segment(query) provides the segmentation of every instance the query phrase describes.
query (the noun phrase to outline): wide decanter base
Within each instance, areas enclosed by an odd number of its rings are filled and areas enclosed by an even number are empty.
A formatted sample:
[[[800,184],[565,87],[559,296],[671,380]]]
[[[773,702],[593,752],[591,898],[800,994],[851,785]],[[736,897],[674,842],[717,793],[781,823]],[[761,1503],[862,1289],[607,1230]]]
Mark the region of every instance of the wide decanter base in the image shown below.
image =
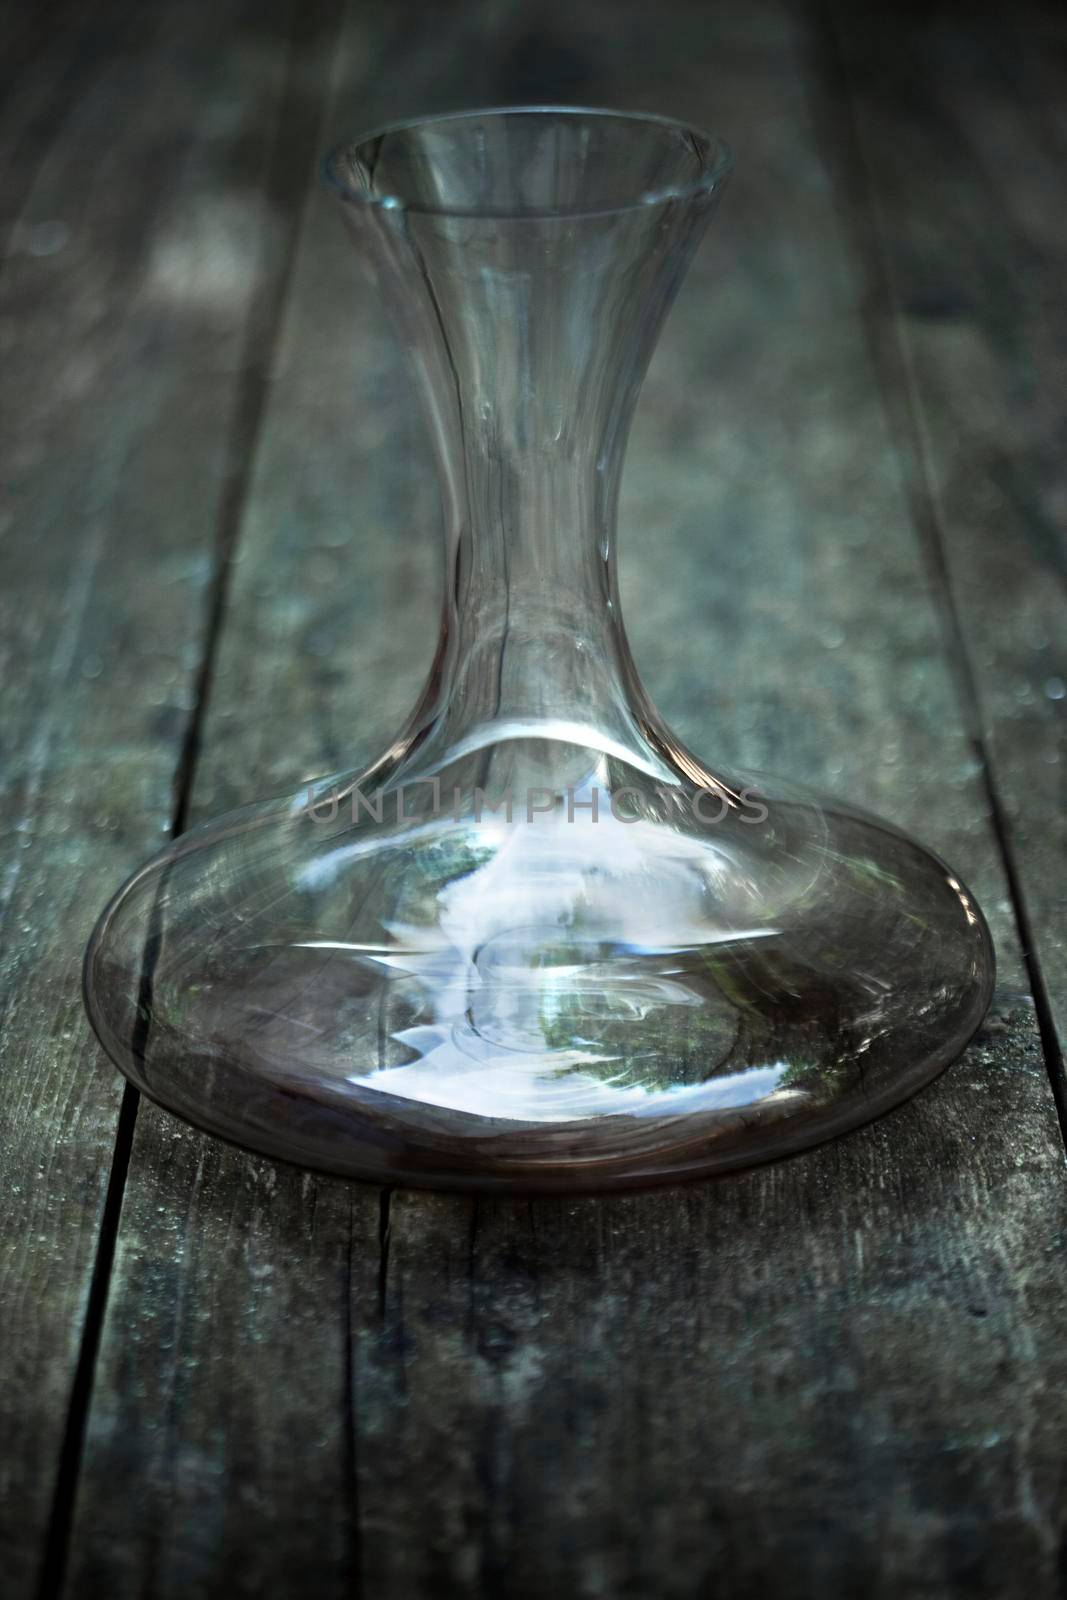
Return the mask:
[[[115,1063],[154,1100],[213,1133],[274,1156],[353,1177],[426,1186],[513,1191],[594,1191],[674,1181],[750,1165],[797,1151],[877,1116],[921,1088],[960,1052],[981,1021],[992,991],[993,957],[985,922],[969,894],[940,860],[888,825],[834,803],[749,786],[740,805],[685,809],[683,796],[653,790],[646,776],[614,767],[593,821],[591,784],[505,812],[373,816],[346,778],[295,798],[238,811],[183,837],[131,880],[102,916],[86,958],[86,1000],[94,1027]]]

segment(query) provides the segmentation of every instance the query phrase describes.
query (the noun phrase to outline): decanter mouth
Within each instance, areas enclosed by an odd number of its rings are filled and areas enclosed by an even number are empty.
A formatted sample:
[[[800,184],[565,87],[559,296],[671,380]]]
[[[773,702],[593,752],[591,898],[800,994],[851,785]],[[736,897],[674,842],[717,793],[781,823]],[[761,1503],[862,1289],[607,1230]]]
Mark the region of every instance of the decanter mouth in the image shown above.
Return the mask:
[[[497,220],[541,220],[601,217],[708,197],[722,186],[734,163],[725,141],[683,121],[657,114],[571,106],[529,105],[469,110],[399,121],[376,128],[333,149],[322,164],[325,183],[347,203],[429,216]]]

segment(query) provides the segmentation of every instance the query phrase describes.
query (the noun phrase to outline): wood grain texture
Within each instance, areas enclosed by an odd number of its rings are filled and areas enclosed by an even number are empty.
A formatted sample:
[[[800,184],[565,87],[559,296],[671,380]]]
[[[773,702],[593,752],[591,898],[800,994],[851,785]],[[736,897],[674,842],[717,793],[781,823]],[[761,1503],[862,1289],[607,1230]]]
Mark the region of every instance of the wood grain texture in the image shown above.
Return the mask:
[[[1063,401],[1067,372],[1067,313],[1063,293],[1067,230],[1058,201],[1067,137],[1064,103],[1067,21],[1052,7],[1008,14],[979,10],[963,31],[950,8],[934,7],[901,21],[886,12],[841,7],[831,23],[847,84],[845,111],[857,129],[859,164],[852,173],[858,221],[883,269],[869,312],[873,343],[901,440],[914,504],[926,524],[934,561],[944,563],[975,734],[984,747],[1031,947],[1034,976],[1047,1016],[1047,1047],[1057,1058],[1062,1094],[1062,1043],[1067,1035],[1067,901],[1063,867],[1067,857],[1067,459]]]
[[[79,992],[80,959],[93,919],[134,857],[156,847],[170,824],[175,778],[196,690],[246,337],[262,285],[276,274],[287,221],[267,215],[261,191],[265,157],[284,82],[286,7],[221,3],[196,15],[100,6],[88,20],[50,13],[56,45],[29,50],[1,125],[9,151],[28,126],[36,159],[24,204],[22,174],[6,168],[1,194],[16,209],[0,293],[5,454],[0,692],[3,738],[0,1000],[2,1049],[0,1283],[4,1380],[0,1401],[0,1566],[5,1597],[35,1593],[100,1238],[122,1089],[86,1036]],[[251,15],[278,47],[264,57],[247,51],[243,33]]]
[[[375,1190],[321,1180],[214,1143],[143,1103],[138,1119],[72,1546],[69,1594],[133,1594],[150,1574],[151,1592],[163,1596],[312,1592],[323,1600],[350,1595],[358,1568],[349,1285],[377,1300],[381,1200]],[[347,758],[355,734],[368,755],[398,722],[432,646],[434,525],[439,515],[428,479],[414,494],[407,445],[420,439],[380,312],[362,282],[332,206],[315,191],[308,205],[291,300],[270,378],[272,400],[259,441],[196,771],[192,820],[265,792],[282,790]],[[411,34],[411,16],[351,6],[343,36],[304,58],[305,76],[358,103],[361,122],[389,114],[375,88],[403,76],[416,105],[433,96],[437,51]],[[360,681],[358,662],[371,659],[388,629],[393,646],[372,686]],[[419,640],[424,663],[411,664],[407,629]]]
[[[48,233],[33,232],[43,224],[25,204],[32,195],[45,213],[44,226],[57,220],[47,209],[54,199],[46,184],[35,191],[36,180],[57,146],[62,144],[70,118],[77,118],[81,100],[106,74],[112,81],[120,60],[133,64],[142,58],[145,44],[155,31],[151,14],[127,0],[104,0],[90,8],[74,0],[40,0],[40,4],[14,0],[4,9],[3,51],[0,57],[0,234],[4,241],[4,259],[48,246]]]
[[[378,12],[350,7],[327,122],[338,135],[385,117],[473,101],[550,98],[651,106],[723,128],[738,150],[738,178],[657,355],[633,441],[622,514],[624,600],[637,657],[652,690],[685,739],[710,756],[822,781],[913,826],[962,867],[988,909],[1001,954],[1001,1007],[991,1029],[935,1088],[879,1125],[790,1163],[712,1185],[624,1200],[509,1204],[376,1191],[313,1178],[214,1144],[145,1105],[138,1118],[81,1481],[68,1594],[199,1596],[308,1592],[321,1596],[572,1596],[1055,1594],[1062,1526],[1067,1213],[1060,1134],[1027,994],[1004,874],[946,635],[864,326],[870,271],[846,221],[852,201],[825,155],[811,36],[800,15],[764,0],[759,5],[677,8],[526,6]],[[324,205],[308,208],[201,741],[194,814],[284,788],[373,750],[406,708],[429,661],[434,607],[434,487],[407,389],[336,220]]]

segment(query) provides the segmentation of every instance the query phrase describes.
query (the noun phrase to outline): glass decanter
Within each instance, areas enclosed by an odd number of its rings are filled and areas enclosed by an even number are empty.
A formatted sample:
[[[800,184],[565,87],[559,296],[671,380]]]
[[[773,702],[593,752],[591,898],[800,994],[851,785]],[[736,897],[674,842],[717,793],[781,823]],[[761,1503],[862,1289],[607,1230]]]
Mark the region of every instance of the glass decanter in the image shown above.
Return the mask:
[[[662,321],[715,206],[730,162],[717,140],[664,118],[532,107],[464,114],[389,127],[333,154],[326,173],[410,353],[429,414],[444,498],[446,575],[440,637],[427,683],[405,726],[371,766],[227,815],[179,838],[126,884],[101,917],[85,959],[88,1015],[111,1058],[151,1098],[216,1134],[298,1162],[373,1180],[506,1190],[596,1190],[693,1177],[791,1153],[877,1115],[923,1086],[961,1050],[980,1022],[992,993],[993,953],[982,914],[956,874],[890,824],[783,784],[718,770],[682,746],[652,707],[630,659],[614,570],[615,513],[624,446],[640,383]]]

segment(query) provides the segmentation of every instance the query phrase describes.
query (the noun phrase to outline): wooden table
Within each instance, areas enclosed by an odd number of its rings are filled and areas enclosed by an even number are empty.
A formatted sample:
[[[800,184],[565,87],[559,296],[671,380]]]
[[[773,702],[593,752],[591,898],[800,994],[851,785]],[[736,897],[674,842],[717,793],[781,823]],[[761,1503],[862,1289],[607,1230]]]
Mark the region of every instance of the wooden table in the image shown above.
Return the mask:
[[[0,1590],[23,1597],[608,1597],[614,1599],[1062,1595],[1067,1473],[1067,1189],[1061,1121],[1065,1112],[1064,748],[1067,12],[949,8],[524,0],[388,5],[339,0],[218,0],[195,5],[23,0],[6,12],[0,177],[8,241],[0,293],[5,439],[2,624],[2,1334]],[[170,829],[368,756],[393,731],[427,668],[436,607],[437,493],[407,378],[314,169],[326,144],[386,118],[471,104],[537,99],[658,109],[719,128],[737,149],[737,174],[656,356],[634,432],[622,506],[623,588],[636,656],[653,694],[685,740],[716,761],[793,773],[893,816],[959,863],[989,913],[1001,962],[995,1011],[964,1059],[906,1109],[808,1156],[717,1183],[608,1201],[494,1203],[326,1181],[210,1141],[125,1090],[89,1036],[78,997],[81,951],[101,902]]]

